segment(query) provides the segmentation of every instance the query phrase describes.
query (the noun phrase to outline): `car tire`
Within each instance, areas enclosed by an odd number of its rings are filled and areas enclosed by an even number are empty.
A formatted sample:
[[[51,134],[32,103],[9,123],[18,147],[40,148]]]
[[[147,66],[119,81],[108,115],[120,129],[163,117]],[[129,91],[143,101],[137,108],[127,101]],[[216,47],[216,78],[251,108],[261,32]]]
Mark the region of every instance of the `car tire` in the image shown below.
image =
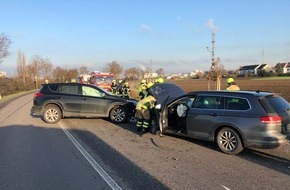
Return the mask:
[[[44,108],[43,113],[43,117],[42,117],[45,122],[51,124],[57,123],[62,117],[62,113],[59,107],[55,105],[48,105]]]
[[[227,154],[234,155],[235,155],[241,152],[244,148],[240,137],[238,133],[233,129],[228,127],[224,127],[218,132],[217,137],[217,143],[221,151],[222,151]]]
[[[127,121],[127,113],[126,109],[120,106],[117,106],[113,108],[110,112],[110,120],[114,123],[125,123],[123,122]]]

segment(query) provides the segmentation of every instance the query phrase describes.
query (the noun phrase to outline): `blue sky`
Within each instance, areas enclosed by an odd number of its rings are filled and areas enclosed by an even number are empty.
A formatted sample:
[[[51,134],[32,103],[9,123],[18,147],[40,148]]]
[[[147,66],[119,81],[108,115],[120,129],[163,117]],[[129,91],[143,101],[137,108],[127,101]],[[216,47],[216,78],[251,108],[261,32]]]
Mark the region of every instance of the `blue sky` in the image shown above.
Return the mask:
[[[0,70],[5,70],[10,76],[16,74],[17,51],[20,50],[25,54],[28,64],[33,56],[40,55],[44,58],[49,58],[54,66],[59,66],[65,68],[79,68],[86,65],[91,71],[103,69],[107,63],[115,61],[121,65],[124,70],[133,67],[151,67],[154,71],[162,67],[166,73],[188,72],[198,69],[205,71],[210,69],[211,63],[212,32],[215,32],[215,58],[220,57],[220,63],[227,69],[237,69],[242,65],[266,63],[272,66],[279,62],[290,62],[290,23],[289,16],[290,4],[289,0],[202,0],[140,0],[136,1],[130,0],[50,0],[34,1],[0,0],[1,9],[0,14],[0,33],[5,33],[12,41],[10,48],[10,56],[4,59],[0,66]]]

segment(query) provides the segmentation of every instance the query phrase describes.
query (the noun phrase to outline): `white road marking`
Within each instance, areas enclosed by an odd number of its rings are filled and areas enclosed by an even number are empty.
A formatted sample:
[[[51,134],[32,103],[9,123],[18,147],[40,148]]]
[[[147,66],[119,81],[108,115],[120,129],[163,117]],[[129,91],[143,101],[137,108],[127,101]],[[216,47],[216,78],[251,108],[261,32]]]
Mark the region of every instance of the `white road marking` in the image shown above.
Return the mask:
[[[58,122],[58,123],[61,128],[72,142],[80,152],[87,160],[91,165],[99,174],[111,188],[111,189],[116,190],[122,190],[122,188],[112,179],[98,163],[92,158],[89,154],[79,143],[66,128],[61,122]]]
[[[227,186],[222,185],[221,186],[227,190],[231,190],[232,189],[225,187]]]

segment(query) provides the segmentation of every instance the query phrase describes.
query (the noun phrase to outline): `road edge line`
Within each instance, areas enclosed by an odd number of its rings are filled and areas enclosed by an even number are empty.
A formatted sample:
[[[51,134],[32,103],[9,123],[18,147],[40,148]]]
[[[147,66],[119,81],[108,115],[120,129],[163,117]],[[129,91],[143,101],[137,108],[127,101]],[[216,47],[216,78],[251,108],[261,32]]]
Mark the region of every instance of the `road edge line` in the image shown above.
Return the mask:
[[[75,146],[86,159],[90,164],[99,174],[111,188],[111,189],[116,190],[122,190],[122,189],[110,176],[93,158],[92,157],[81,145],[73,136],[61,122],[58,122],[58,124],[60,127],[65,133]]]

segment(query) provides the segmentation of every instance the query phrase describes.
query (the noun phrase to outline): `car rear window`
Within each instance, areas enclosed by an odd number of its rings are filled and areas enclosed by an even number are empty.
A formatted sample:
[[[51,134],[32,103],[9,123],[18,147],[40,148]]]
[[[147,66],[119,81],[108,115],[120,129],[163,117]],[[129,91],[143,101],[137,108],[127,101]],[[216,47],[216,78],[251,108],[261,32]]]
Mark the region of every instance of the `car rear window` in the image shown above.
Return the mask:
[[[282,112],[286,110],[288,108],[289,110],[290,106],[290,105],[283,97],[279,96],[268,96],[262,99],[261,100],[262,104],[266,106],[267,110],[271,110],[270,106],[277,112]]]

